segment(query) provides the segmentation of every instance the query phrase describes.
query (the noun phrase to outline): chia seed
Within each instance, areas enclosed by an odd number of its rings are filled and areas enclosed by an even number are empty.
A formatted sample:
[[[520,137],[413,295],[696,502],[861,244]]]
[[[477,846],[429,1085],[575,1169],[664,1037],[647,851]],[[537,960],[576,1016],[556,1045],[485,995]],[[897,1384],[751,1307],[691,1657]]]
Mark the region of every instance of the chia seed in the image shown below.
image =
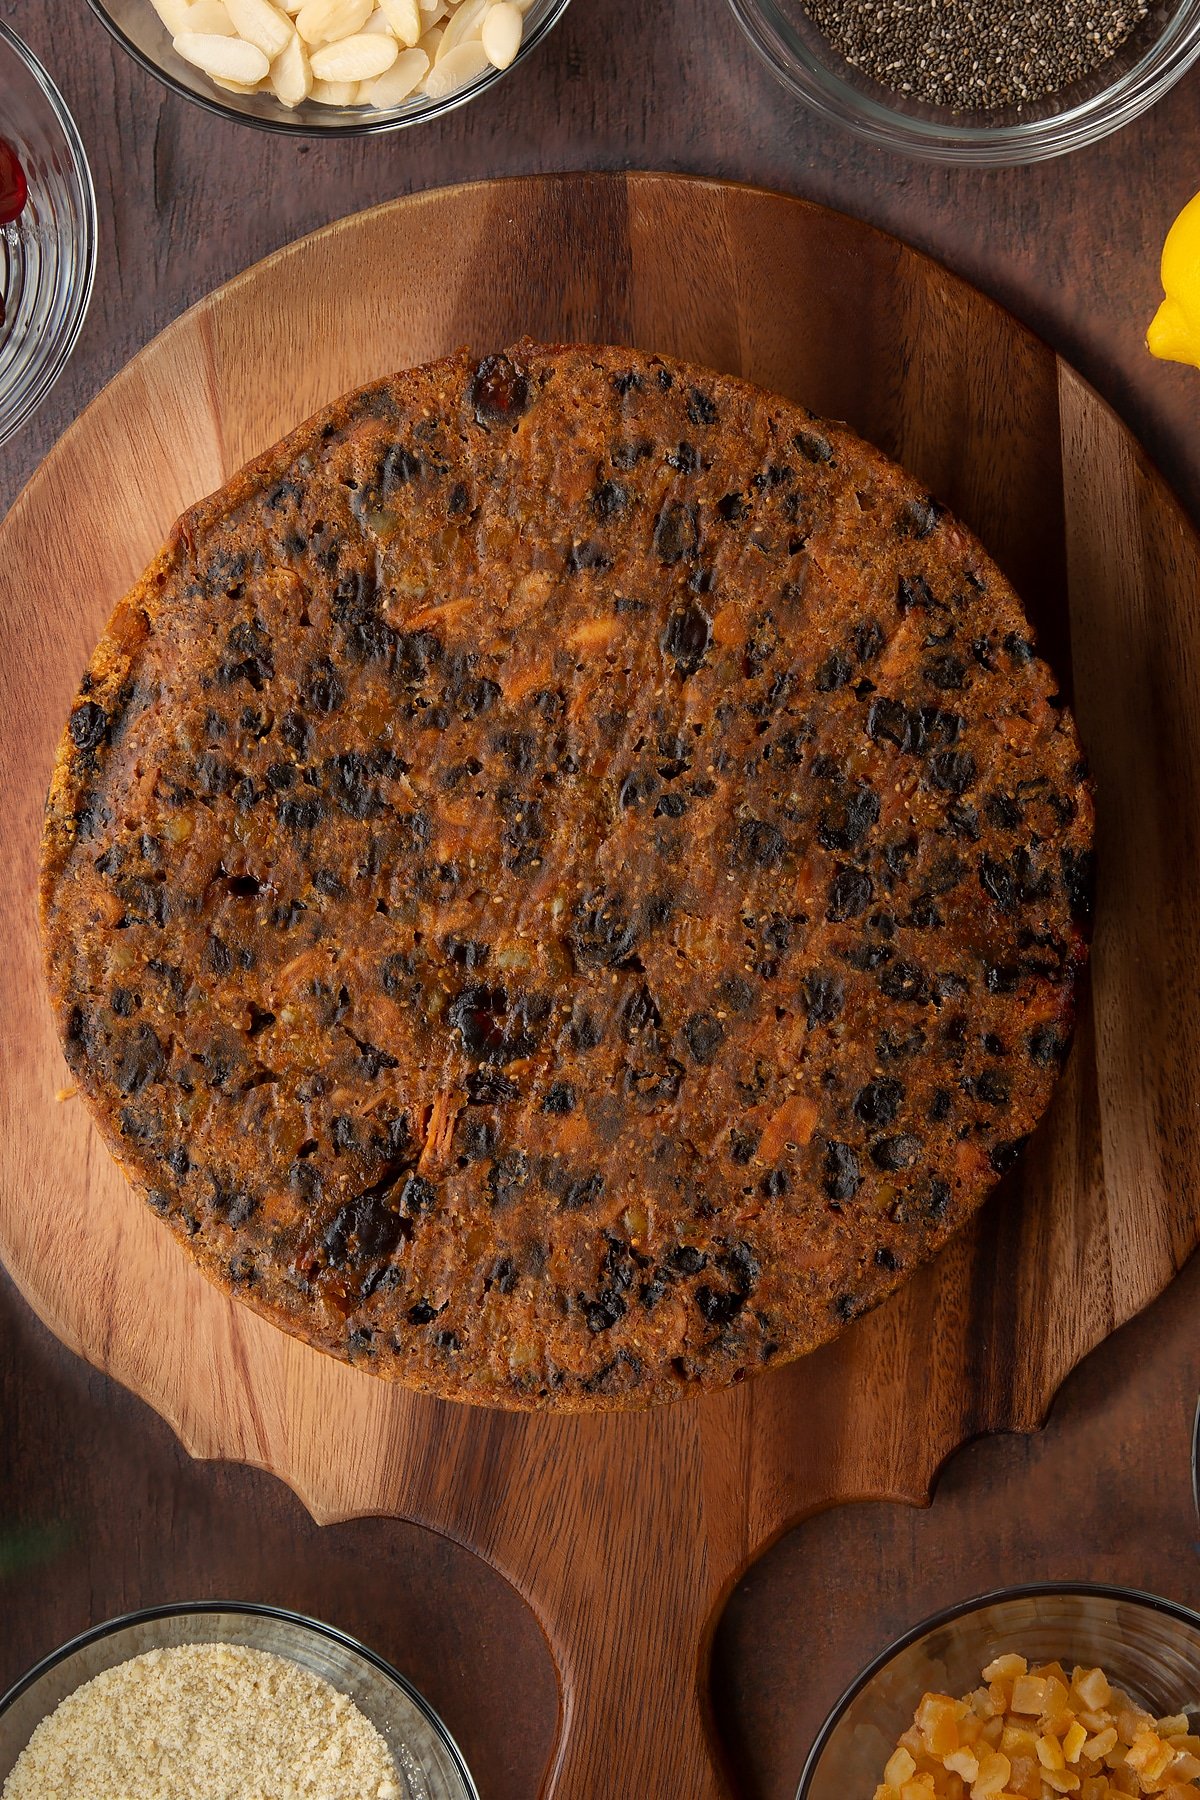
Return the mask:
[[[1017,109],[1059,92],[1093,72],[1116,53],[1148,13],[1148,0],[806,0],[808,13],[833,47],[858,70],[903,96],[958,111]]]

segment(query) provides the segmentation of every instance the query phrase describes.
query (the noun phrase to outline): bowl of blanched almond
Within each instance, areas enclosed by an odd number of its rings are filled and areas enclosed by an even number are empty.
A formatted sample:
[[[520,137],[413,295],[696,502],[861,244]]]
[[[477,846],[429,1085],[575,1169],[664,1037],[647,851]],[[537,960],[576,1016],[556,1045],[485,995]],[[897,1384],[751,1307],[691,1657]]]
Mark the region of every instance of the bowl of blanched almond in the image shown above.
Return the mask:
[[[393,129],[431,119],[484,93],[531,52],[566,10],[569,0],[90,0],[90,5],[124,49],[168,87],[215,113],[265,129],[304,134],[361,134]]]
[[[1064,1794],[1080,1800],[1200,1800],[1200,1616],[1188,1607],[1137,1591],[1083,1585],[1010,1589],[965,1602],[916,1627],[863,1671],[833,1709],[808,1758],[796,1800],[1053,1800]]]

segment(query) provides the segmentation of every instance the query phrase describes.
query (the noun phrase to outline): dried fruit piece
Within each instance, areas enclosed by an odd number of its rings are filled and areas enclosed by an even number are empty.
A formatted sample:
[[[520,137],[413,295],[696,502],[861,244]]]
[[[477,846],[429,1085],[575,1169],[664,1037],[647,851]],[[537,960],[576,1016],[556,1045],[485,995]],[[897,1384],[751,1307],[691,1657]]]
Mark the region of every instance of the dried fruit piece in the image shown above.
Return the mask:
[[[0,138],[0,226],[11,224],[19,218],[27,203],[28,189],[25,173],[14,149],[4,140]],[[0,320],[4,316],[0,310]]]

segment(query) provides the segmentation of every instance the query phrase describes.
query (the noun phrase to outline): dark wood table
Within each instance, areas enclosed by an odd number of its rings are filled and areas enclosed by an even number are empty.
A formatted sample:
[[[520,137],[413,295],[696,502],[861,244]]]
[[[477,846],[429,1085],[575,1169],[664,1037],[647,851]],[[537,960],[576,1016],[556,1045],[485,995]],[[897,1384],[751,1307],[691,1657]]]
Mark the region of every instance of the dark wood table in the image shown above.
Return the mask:
[[[860,215],[928,250],[1012,306],[1071,359],[1131,423],[1196,515],[1200,515],[1200,375],[1150,362],[1141,338],[1158,296],[1156,255],[1168,222],[1200,182],[1200,75],[1182,83],[1154,113],[1104,145],[1063,162],[1007,172],[947,172],[869,152],[803,114],[752,56],[722,0],[650,5],[578,0],[535,59],[485,100],[415,133],[336,145],[290,142],[226,125],[169,95],[122,57],[79,0],[0,0],[0,11],[44,58],[76,113],[96,177],[102,221],[95,303],[73,364],[42,413],[0,456],[0,506],[6,506],[62,429],[126,359],[193,300],[269,251],[329,220],[405,191],[476,177],[593,166],[685,170],[772,185]],[[271,1601],[314,1613],[358,1635],[402,1667],[442,1713],[463,1746],[485,1800],[521,1800],[535,1794],[557,1726],[555,1672],[535,1621],[503,1581],[468,1553],[418,1528],[376,1519],[320,1530],[276,1481],[241,1467],[194,1465],[151,1411],[59,1347],[0,1277],[0,1688],[73,1632],[136,1605],[207,1596]],[[786,1800],[818,1723],[846,1680],[898,1631],[940,1605],[996,1583],[1088,1577],[1147,1587],[1200,1604],[1199,1530],[1190,1490],[1189,1449],[1200,1367],[1193,1308],[1200,1299],[1198,1263],[1147,1314],[1107,1343],[1069,1380],[1039,1437],[983,1440],[951,1461],[928,1513],[871,1504],[829,1513],[790,1533],[751,1570],[732,1597],[718,1632],[712,1675],[714,1715],[741,1793]],[[624,1797],[620,1770],[597,1773],[596,1800]]]

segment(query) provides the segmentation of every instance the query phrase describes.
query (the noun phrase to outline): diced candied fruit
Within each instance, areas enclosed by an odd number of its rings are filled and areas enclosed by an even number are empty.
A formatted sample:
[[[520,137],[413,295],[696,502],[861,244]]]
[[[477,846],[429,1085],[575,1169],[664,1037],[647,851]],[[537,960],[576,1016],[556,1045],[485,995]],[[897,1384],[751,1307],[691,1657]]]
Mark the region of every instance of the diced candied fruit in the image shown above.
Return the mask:
[[[1063,1752],[1066,1763],[1073,1764],[1078,1760],[1088,1737],[1087,1729],[1077,1718],[1069,1728],[1063,1739]]]
[[[1058,1738],[1044,1733],[1036,1741],[1036,1753],[1043,1767],[1050,1770],[1059,1770],[1065,1767],[1065,1758],[1062,1745]]]
[[[1010,1682],[1020,1676],[1024,1676],[1028,1671],[1028,1662],[1022,1655],[1009,1653],[997,1657],[982,1670],[982,1675],[985,1682],[989,1682],[1006,1680]]]
[[[1037,1717],[1043,1712],[1047,1685],[1043,1678],[1035,1675],[1027,1675],[1017,1679],[1013,1684],[1010,1705],[1012,1711]]]
[[[951,1697],[938,1694],[926,1694],[916,1712],[916,1722],[921,1731],[925,1747],[930,1755],[940,1758],[959,1748],[958,1705]]]
[[[1200,1735],[1194,1735],[1183,1712],[1156,1720],[1126,1694],[1112,1688],[1100,1669],[1074,1668],[1069,1679],[1057,1662],[1029,1668],[1020,1656],[999,1657],[983,1671],[987,1684],[957,1701],[942,1693],[926,1693],[889,1763],[873,1800],[1053,1800],[1059,1795],[1088,1800],[1200,1800]]]
[[[900,1745],[892,1755],[884,1770],[884,1783],[893,1787],[899,1787],[916,1773],[917,1764],[909,1750]]]
[[[1024,1800],[1041,1800],[1043,1791],[1042,1782],[1042,1768],[1035,1754],[1021,1754],[1013,1756],[1009,1784],[1010,1789]]]
[[[1086,1710],[1095,1711],[1107,1707],[1112,1697],[1112,1690],[1102,1670],[1097,1667],[1089,1670],[1075,1669],[1072,1685],[1075,1693]]]
[[[980,1757],[978,1774],[970,1789],[972,1800],[994,1800],[1006,1786],[1011,1772],[1010,1760],[999,1751],[989,1751]]]

